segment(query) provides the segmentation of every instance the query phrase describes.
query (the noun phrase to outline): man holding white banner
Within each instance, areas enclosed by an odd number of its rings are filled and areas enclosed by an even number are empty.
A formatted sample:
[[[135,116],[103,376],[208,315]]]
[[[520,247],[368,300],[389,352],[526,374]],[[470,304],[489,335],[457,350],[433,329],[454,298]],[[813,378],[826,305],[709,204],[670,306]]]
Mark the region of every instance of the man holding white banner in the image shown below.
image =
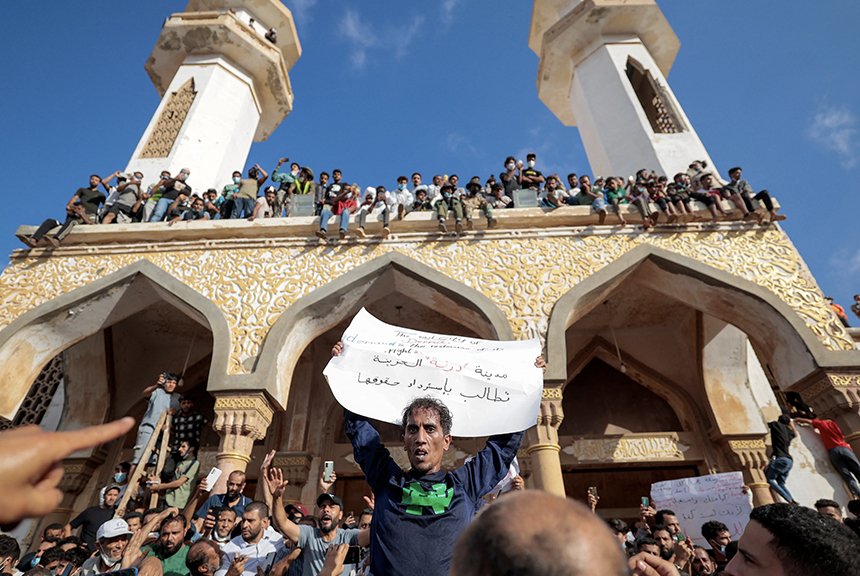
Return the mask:
[[[344,407],[345,430],[353,444],[355,461],[360,465],[375,496],[375,512],[371,528],[370,573],[382,575],[448,575],[454,544],[473,516],[477,501],[492,490],[506,474],[521,444],[526,429],[535,425],[541,400],[543,362],[538,341],[500,342],[426,333],[383,324],[362,309],[332,351],[333,358],[324,371],[334,395]],[[470,462],[451,472],[442,471],[442,456],[452,443],[452,431],[459,436],[490,436],[484,449]],[[394,462],[368,417],[401,424],[403,444],[412,469],[406,473]]]

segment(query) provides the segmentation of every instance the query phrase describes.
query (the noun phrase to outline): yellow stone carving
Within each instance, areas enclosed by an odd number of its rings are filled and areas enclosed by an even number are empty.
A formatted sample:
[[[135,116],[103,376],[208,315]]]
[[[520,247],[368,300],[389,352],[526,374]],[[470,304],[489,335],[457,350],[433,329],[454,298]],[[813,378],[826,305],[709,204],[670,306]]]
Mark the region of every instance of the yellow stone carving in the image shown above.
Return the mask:
[[[564,448],[564,452],[573,455],[578,461],[635,461],[651,459],[666,459],[679,460],[683,459],[683,454],[678,445],[677,439],[667,434],[666,436],[660,436],[625,438],[577,438],[571,445]]]
[[[273,414],[273,410],[263,398],[258,396],[218,396],[216,400],[214,408],[215,412],[227,410],[257,410],[265,420],[267,425],[272,422]]]
[[[833,385],[838,387],[845,386],[860,386],[860,375],[854,374],[828,374],[829,378]]]
[[[561,388],[556,387],[552,388],[544,388],[542,392],[542,399],[562,399],[562,392]]]
[[[687,231],[661,234],[595,235],[575,230],[561,234],[558,229],[472,242],[435,242],[420,238],[376,244],[371,251],[365,243],[346,243],[335,250],[293,238],[271,239],[264,245],[237,240],[120,245],[57,253],[52,256],[14,258],[0,277],[0,329],[24,312],[63,293],[103,277],[145,257],[214,302],[223,310],[232,332],[229,374],[245,373],[244,360],[257,356],[271,325],[296,299],[382,254],[397,250],[489,296],[506,314],[517,338],[544,337],[551,308],[570,288],[639,245],[648,243],[681,254],[755,283],[773,292],[795,310],[828,350],[854,350],[854,344],[823,299],[823,295],[787,236],[779,229],[712,232]],[[553,251],[546,251],[548,233],[552,234]]]
[[[729,443],[730,448],[735,451],[740,450],[765,450],[766,446],[764,441],[759,439],[760,440],[730,440]]]
[[[310,456],[301,456],[297,457],[274,457],[271,464],[274,467],[299,466],[305,466],[310,467],[311,461]]]
[[[168,157],[196,95],[193,78],[191,78],[176,92],[170,95],[155,126],[152,131],[139,158],[164,158]]]

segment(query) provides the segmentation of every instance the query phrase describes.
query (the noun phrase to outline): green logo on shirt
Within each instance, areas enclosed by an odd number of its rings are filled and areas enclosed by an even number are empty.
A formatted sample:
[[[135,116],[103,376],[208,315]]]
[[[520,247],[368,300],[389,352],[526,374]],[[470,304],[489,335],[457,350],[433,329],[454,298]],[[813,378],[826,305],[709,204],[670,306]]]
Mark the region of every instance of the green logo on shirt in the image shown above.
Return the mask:
[[[413,482],[403,489],[402,504],[406,505],[406,512],[415,515],[423,515],[423,508],[428,507],[432,509],[434,514],[440,514],[446,510],[450,504],[453,496],[453,487],[449,488],[443,483],[432,485],[430,490],[425,489],[419,482]]]

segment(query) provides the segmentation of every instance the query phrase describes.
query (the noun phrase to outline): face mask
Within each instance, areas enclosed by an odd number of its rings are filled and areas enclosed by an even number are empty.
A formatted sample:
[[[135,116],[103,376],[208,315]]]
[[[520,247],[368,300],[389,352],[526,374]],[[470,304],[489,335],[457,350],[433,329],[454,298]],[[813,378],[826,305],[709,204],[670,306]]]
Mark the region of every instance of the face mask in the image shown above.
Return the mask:
[[[187,174],[183,172],[181,173],[180,174],[180,179],[183,181],[187,180],[188,174]]]
[[[535,160],[529,160],[528,163],[529,168],[534,168],[535,164],[536,164]]]
[[[295,177],[296,176],[297,176],[299,172],[298,170],[293,170],[295,171],[291,171],[291,175]]]
[[[108,555],[103,552],[100,547],[99,553],[102,561],[105,565],[109,567],[113,567],[121,561],[121,558],[115,559],[112,558]]]
[[[512,170],[515,168],[515,164],[513,162],[509,162],[506,166],[507,170]]]
[[[398,187],[399,191],[400,189],[401,191],[406,189],[406,185],[404,184],[399,184]]]
[[[241,180],[241,178],[239,177],[233,177],[233,180],[235,184],[240,184]]]
[[[121,483],[125,482],[127,478],[127,474],[125,473],[119,473],[115,474],[114,479],[117,483]]]

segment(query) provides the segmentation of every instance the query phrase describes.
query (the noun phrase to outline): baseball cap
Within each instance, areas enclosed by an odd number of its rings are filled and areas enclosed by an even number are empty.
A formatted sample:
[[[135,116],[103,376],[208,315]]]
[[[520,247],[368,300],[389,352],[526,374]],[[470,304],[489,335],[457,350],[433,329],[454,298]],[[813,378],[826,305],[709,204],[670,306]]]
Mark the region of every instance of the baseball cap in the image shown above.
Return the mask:
[[[96,535],[96,539],[99,540],[106,538],[111,538],[122,535],[129,535],[133,534],[130,530],[126,521],[120,518],[114,518],[105,522],[99,527]]]
[[[342,511],[344,507],[342,500],[338,497],[336,495],[323,493],[318,497],[317,502],[318,507],[322,506],[323,502],[330,499],[338,506],[339,506]]]

